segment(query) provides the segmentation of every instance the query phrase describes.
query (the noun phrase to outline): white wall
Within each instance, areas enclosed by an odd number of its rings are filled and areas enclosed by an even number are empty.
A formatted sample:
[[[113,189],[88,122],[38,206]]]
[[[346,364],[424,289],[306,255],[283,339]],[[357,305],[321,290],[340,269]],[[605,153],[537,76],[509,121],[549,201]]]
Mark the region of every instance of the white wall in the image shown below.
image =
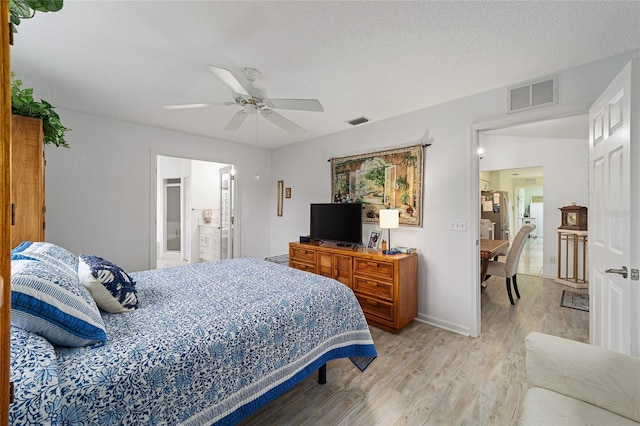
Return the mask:
[[[46,240],[60,245],[75,253],[94,254],[108,259],[129,271],[149,269],[150,261],[151,216],[155,216],[155,205],[151,209],[151,202],[155,200],[156,183],[151,181],[152,176],[151,167],[157,154],[233,164],[237,164],[238,218],[240,228],[238,256],[266,257],[270,249],[263,242],[269,239],[269,218],[264,212],[270,201],[271,178],[270,173],[270,155],[268,150],[84,113],[57,108],[63,123],[72,130],[68,134],[70,149],[46,147]],[[253,180],[256,164],[262,164],[260,180]]]
[[[380,121],[375,121],[333,134],[272,151],[273,184],[271,190],[271,255],[286,253],[289,242],[309,232],[309,202],[330,202],[330,157],[362,153],[407,145],[427,139],[433,144],[426,150],[424,165],[424,211],[422,228],[403,227],[393,231],[394,245],[417,247],[419,252],[419,319],[446,328],[466,334],[476,334],[479,316],[476,301],[480,294],[478,287],[478,251],[477,247],[479,207],[479,168],[472,126],[488,129],[490,123],[518,124],[538,118],[553,118],[568,110],[585,111],[622,67],[639,52],[635,52],[561,72],[559,76],[559,105],[541,110],[511,115],[506,114],[506,87]],[[284,180],[286,187],[292,187],[292,199],[284,199],[284,216],[275,216],[275,182],[278,178]],[[450,220],[467,220],[468,232],[448,231]]]
[[[219,190],[220,184],[219,169],[228,165],[224,164],[197,161],[191,161],[191,174],[192,178],[191,191],[192,209],[219,209]]]
[[[494,170],[510,168],[521,168],[542,166],[544,175],[543,186],[544,201],[543,242],[543,275],[551,278],[557,276],[557,263],[551,262],[550,257],[557,257],[557,229],[560,224],[560,208],[574,202],[579,205],[588,206],[588,140],[498,136],[494,135],[482,135],[480,144],[484,149],[483,159],[479,161],[481,170]]]

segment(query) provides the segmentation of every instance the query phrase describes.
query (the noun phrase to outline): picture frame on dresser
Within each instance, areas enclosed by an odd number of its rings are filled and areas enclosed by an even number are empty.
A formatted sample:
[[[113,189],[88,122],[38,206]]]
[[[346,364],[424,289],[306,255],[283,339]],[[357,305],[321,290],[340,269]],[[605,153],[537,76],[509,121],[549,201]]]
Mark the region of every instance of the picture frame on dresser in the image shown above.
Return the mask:
[[[367,244],[367,248],[372,249],[378,249],[380,245],[381,239],[381,230],[372,230],[370,232]]]

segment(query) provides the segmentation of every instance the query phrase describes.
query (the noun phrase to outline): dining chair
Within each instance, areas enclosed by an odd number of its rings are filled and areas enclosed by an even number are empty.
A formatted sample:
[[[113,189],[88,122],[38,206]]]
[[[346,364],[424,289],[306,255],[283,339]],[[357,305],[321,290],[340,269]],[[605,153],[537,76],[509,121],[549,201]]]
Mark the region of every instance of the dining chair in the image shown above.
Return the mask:
[[[491,221],[488,219],[480,219],[480,238],[483,239],[491,239],[491,231],[490,233],[491,225]]]
[[[516,277],[519,260],[525,244],[530,233],[535,229],[535,225],[531,224],[525,224],[518,232],[508,252],[507,253],[505,262],[495,261],[490,261],[487,270],[487,275],[506,277],[506,287],[509,298],[512,305],[515,305],[511,289],[511,282],[513,282],[513,287],[515,291],[517,298],[520,298]]]

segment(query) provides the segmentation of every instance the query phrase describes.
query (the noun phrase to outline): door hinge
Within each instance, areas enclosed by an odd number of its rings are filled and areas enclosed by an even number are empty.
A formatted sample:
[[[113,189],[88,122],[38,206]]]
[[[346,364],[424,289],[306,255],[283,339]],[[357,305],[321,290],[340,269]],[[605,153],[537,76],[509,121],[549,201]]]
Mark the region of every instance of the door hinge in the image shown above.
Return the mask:
[[[46,228],[46,221],[43,221],[43,232]]]
[[[14,402],[15,397],[14,388],[14,382],[10,382],[10,398],[9,402],[10,404]]]
[[[11,206],[11,225],[15,225],[15,203],[12,203]]]

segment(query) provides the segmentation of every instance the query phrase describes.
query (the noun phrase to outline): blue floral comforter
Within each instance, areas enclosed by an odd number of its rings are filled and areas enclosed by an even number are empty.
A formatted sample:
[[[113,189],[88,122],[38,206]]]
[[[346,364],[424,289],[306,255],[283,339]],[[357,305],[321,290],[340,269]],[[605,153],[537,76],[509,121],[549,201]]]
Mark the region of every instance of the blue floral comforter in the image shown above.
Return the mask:
[[[11,354],[11,379],[16,385],[16,402],[9,407],[11,424],[100,425],[233,424],[267,403],[332,359],[348,357],[362,370],[375,358],[376,352],[364,316],[352,291],[336,281],[265,261],[243,258],[133,273],[141,308],[133,312],[115,314],[103,313],[108,339],[106,346],[95,348],[61,348],[51,346],[44,338],[12,327]]]

